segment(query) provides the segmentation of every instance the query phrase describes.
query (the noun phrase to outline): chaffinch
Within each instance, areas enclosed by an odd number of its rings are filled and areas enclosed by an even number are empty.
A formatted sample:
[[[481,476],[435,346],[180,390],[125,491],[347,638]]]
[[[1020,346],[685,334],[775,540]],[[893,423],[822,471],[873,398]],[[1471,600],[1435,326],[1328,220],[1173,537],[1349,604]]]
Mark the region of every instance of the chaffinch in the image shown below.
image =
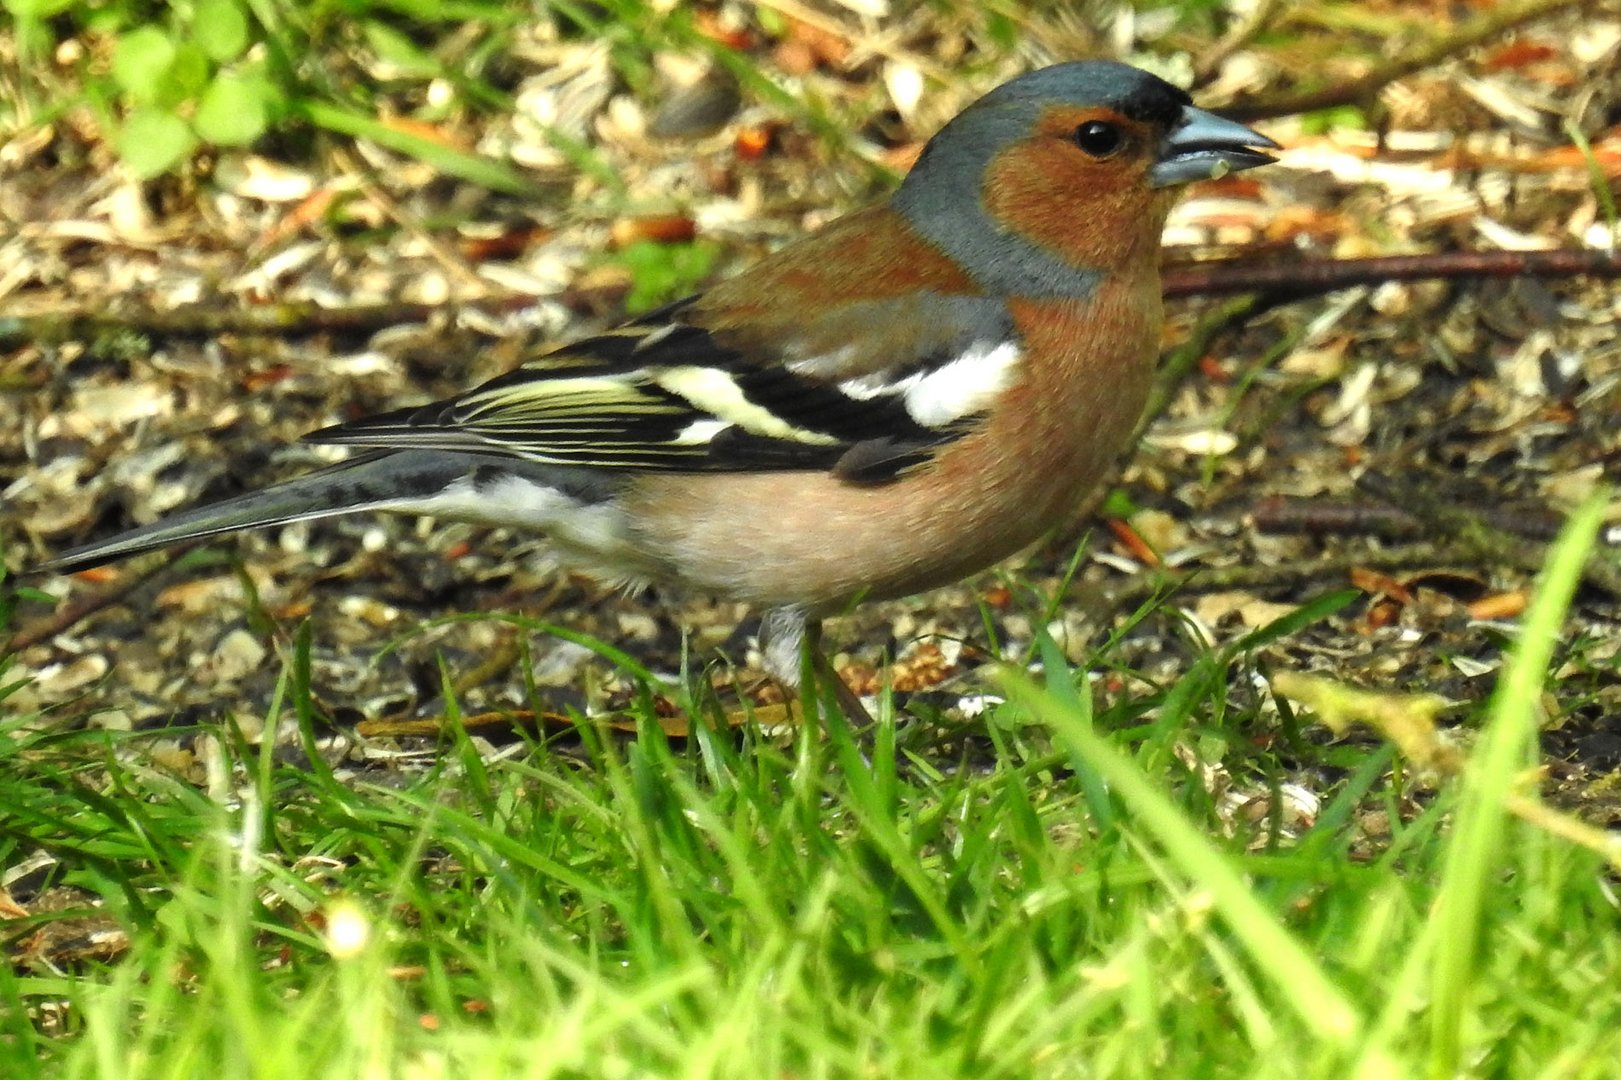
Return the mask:
[[[896,598],[954,581],[1016,553],[1062,520],[1122,452],[1151,385],[1161,327],[1159,239],[1177,185],[1267,163],[1267,137],[1194,107],[1185,91],[1123,63],[1089,61],[1060,64],[1018,77],[978,99],[932,138],[895,194],[779,250],[734,279],[605,333],[544,354],[460,396],[318,430],[307,439],[365,451],[335,466],[66,552],[51,565],[70,571],[192,538],[366,510],[425,514],[543,531],[564,561],[618,584],[675,583],[766,609],[762,642],[772,672],[795,683],[804,632],[858,599]]]

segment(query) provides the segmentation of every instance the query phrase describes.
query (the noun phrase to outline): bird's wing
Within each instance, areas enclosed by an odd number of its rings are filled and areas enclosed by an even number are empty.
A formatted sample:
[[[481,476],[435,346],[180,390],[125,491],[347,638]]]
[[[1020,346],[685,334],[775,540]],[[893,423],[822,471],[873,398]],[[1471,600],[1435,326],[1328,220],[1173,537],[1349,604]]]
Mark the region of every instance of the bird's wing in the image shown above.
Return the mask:
[[[364,418],[312,434],[316,442],[394,449],[429,448],[512,456],[549,464],[635,470],[732,471],[822,468],[857,482],[885,482],[928,460],[940,447],[971,429],[976,417],[1012,379],[1020,355],[1004,306],[992,298],[920,294],[830,306],[796,324],[768,327],[703,306],[702,299],[684,301],[609,332],[544,354],[463,395],[438,403]]]

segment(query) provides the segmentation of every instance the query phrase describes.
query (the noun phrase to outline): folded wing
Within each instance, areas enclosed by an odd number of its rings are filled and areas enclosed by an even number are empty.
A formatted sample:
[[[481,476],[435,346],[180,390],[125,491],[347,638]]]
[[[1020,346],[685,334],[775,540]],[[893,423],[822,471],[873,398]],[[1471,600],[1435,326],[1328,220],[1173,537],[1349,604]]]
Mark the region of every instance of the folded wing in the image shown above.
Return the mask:
[[[928,461],[939,448],[971,430],[977,417],[1012,379],[1020,356],[1001,302],[987,298],[920,294],[902,299],[838,307],[765,339],[755,330],[730,329],[724,317],[689,299],[604,334],[546,353],[463,395],[426,406],[390,412],[315,432],[311,441],[386,449],[437,449],[511,456],[545,464],[638,470],[727,471],[828,468],[855,482],[882,483]],[[918,328],[902,336],[896,327]]]

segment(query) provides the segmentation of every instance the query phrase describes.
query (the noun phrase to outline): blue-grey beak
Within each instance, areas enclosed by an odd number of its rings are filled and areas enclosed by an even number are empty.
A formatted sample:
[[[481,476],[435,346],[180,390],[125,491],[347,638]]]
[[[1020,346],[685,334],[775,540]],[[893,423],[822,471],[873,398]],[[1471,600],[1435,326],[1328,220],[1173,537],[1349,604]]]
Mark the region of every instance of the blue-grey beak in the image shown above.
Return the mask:
[[[1255,147],[1278,149],[1279,145],[1272,140],[1245,126],[1192,106],[1184,106],[1180,122],[1169,132],[1161,146],[1159,156],[1149,173],[1150,183],[1156,187],[1166,187],[1201,180],[1218,178],[1228,173],[1264,165],[1276,159]]]

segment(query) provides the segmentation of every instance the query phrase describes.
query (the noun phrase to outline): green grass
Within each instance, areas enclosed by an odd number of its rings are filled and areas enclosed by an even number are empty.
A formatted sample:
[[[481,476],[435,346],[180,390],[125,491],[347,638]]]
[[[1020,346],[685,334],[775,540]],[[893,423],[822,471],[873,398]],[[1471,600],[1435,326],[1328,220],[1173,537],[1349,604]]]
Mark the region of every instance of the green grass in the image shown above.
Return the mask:
[[[1045,649],[1043,686],[1008,675],[1008,700],[966,738],[912,721],[858,738],[838,721],[779,746],[751,731],[707,731],[673,744],[650,719],[633,739],[582,730],[581,741],[491,754],[466,739],[446,745],[429,773],[344,776],[320,763],[294,768],[222,730],[198,744],[227,782],[210,794],[153,766],[130,735],[52,731],[39,717],[11,716],[0,729],[0,867],[42,850],[54,858],[48,881],[85,890],[131,935],[119,960],[0,970],[0,1070],[8,1077],[604,1076],[985,1077],[1068,1076],[1613,1076],[1621,1056],[1621,946],[1613,885],[1601,856],[1523,824],[1506,810],[1534,748],[1534,704],[1594,516],[1586,513],[1560,548],[1461,780],[1417,801],[1391,787],[1389,750],[1359,752],[1308,829],[1291,838],[1272,815],[1224,815],[1183,750],[1252,717],[1225,716],[1210,680],[1241,655],[1212,654],[1179,683],[1093,702],[1084,675]],[[272,715],[314,716],[296,659]],[[70,911],[8,928],[15,942]],[[1368,810],[1388,812],[1388,833],[1361,827]]]

